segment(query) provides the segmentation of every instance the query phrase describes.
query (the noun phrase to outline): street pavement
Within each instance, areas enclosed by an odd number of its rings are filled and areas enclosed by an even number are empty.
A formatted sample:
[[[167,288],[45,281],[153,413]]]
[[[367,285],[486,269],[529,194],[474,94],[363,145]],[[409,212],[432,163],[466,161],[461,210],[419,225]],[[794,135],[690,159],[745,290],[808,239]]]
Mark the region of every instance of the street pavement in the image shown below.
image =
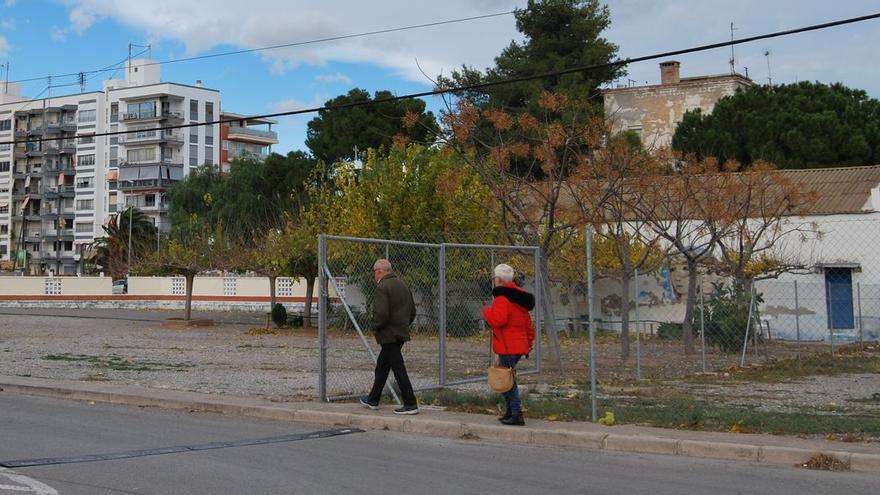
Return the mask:
[[[44,494],[324,494],[328,493],[387,494],[395,493],[470,494],[699,494],[877,494],[878,476],[869,474],[819,472],[793,468],[668,456],[621,454],[575,449],[493,444],[464,440],[452,440],[380,431],[356,432],[321,438],[307,438],[304,434],[331,429],[319,426],[235,417],[94,404],[0,393],[0,465],[18,460],[48,458],[69,461],[82,456],[187,446],[287,436],[284,442],[104,460],[0,469],[0,495],[31,493]]]

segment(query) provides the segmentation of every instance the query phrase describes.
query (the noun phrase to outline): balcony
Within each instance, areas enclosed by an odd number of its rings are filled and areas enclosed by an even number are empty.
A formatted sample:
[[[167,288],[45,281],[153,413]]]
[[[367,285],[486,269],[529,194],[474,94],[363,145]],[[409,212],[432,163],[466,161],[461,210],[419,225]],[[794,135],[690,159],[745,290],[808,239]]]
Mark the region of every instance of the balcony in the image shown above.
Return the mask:
[[[156,132],[144,133],[124,135],[119,137],[118,144],[129,146],[167,143],[176,145],[180,145],[184,144],[184,139],[183,135],[179,133],[167,134],[160,134],[161,130]]]
[[[24,129],[16,127],[14,131],[14,135],[15,139],[23,139],[27,137],[28,133],[27,129]]]
[[[56,199],[59,195],[65,198],[69,197],[71,198],[75,196],[75,190],[74,186],[58,186],[54,187],[48,187],[44,188],[43,192],[44,196],[48,199]]]
[[[55,241],[73,241],[75,237],[74,229],[62,229],[60,230],[47,230],[42,232],[41,236],[44,240],[52,242]]]
[[[156,167],[160,166],[169,167],[175,167],[182,168],[184,163],[178,163],[167,160],[152,160],[150,161],[136,162],[120,161],[118,165],[120,169],[128,168],[151,167]]]
[[[152,190],[161,190],[169,188],[179,181],[164,179],[140,179],[136,180],[119,180],[119,190],[126,192],[130,192]]]
[[[180,112],[162,111],[164,112],[153,112],[127,113],[121,114],[121,122],[141,122],[155,120],[183,120],[183,114]]]
[[[263,144],[278,144],[278,137],[276,132],[256,129],[238,126],[229,126],[227,140],[253,142]]]

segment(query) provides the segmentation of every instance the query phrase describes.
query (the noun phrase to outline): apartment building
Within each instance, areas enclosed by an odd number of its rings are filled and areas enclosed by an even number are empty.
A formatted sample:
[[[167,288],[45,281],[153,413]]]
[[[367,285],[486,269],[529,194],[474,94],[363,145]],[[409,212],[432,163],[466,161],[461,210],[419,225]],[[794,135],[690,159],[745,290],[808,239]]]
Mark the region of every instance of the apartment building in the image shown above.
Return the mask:
[[[113,215],[131,205],[142,210],[163,233],[169,231],[167,190],[193,168],[203,164],[218,164],[220,158],[219,125],[172,129],[166,127],[216,120],[220,110],[220,91],[193,85],[161,82],[160,66],[145,60],[136,60],[126,65],[124,79],[104,81],[102,91],[32,100],[24,100],[12,84],[9,93],[0,95],[0,142],[39,138],[45,141],[0,147],[0,262],[15,261],[16,267],[30,274],[52,273],[62,275],[79,273],[90,245],[103,234],[103,227]],[[127,133],[116,136],[93,136],[107,131]]]
[[[233,159],[246,156],[263,159],[271,153],[272,145],[278,144],[278,137],[276,132],[272,131],[272,126],[278,122],[270,119],[250,118],[244,115],[221,111],[220,118],[223,122],[220,128],[222,146],[220,157],[220,173],[228,172],[230,163]]]

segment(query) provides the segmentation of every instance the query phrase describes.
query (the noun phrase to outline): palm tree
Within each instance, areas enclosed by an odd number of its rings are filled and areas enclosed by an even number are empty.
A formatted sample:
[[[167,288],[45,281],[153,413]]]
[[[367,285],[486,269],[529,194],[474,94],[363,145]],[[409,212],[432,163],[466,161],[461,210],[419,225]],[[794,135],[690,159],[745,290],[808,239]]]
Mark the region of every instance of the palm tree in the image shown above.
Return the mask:
[[[105,235],[95,240],[93,262],[100,267],[114,279],[124,278],[128,273],[130,268],[129,263],[133,266],[148,253],[153,250],[156,243],[157,230],[150,219],[141,210],[132,207],[112,217],[108,223],[102,227]],[[129,260],[129,229],[131,233],[131,256]],[[131,228],[128,227],[131,220]]]

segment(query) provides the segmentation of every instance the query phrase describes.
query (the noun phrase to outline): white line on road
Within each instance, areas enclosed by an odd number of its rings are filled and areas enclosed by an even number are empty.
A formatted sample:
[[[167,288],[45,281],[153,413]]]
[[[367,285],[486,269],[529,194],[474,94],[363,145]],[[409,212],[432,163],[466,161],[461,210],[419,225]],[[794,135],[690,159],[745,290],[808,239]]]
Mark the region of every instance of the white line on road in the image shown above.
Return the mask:
[[[0,479],[5,478],[13,482],[18,483],[18,485],[0,485],[0,492],[5,491],[26,492],[38,495],[58,495],[58,491],[51,487],[31,478],[17,474],[13,471],[0,467]]]

